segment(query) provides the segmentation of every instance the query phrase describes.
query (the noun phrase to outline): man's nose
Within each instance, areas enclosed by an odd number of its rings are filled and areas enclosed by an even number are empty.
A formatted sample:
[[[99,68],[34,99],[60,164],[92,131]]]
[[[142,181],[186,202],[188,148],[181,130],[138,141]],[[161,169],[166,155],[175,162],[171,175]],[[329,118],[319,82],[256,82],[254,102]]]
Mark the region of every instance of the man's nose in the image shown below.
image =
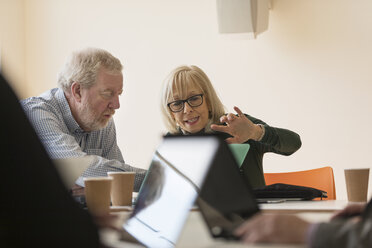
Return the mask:
[[[110,102],[109,107],[113,109],[119,109],[120,107],[120,102],[118,94],[117,96],[115,96],[113,100]]]

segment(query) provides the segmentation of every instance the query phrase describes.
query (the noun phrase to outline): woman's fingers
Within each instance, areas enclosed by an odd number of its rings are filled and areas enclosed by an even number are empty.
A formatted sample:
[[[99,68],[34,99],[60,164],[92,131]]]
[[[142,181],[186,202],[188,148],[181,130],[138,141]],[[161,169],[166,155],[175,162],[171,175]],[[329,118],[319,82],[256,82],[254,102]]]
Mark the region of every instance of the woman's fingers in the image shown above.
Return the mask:
[[[229,131],[229,127],[222,125],[213,124],[210,126],[212,130],[220,132],[224,132],[228,133]]]
[[[228,116],[224,115],[220,117],[220,123],[226,123],[227,121],[227,117]]]
[[[230,137],[226,139],[225,138],[226,143],[231,144],[239,143],[237,139],[234,137]]]
[[[238,116],[243,116],[244,115],[242,111],[236,106],[234,106],[234,110],[237,112]]]
[[[228,123],[229,122],[233,121],[236,117],[234,114],[230,113],[228,113],[227,116]]]
[[[242,111],[237,107],[235,105],[234,109],[237,113],[237,115],[232,113],[227,113],[227,114],[220,117],[220,122],[223,123],[227,123],[227,125],[230,121],[231,122],[240,117],[243,117],[244,115]]]

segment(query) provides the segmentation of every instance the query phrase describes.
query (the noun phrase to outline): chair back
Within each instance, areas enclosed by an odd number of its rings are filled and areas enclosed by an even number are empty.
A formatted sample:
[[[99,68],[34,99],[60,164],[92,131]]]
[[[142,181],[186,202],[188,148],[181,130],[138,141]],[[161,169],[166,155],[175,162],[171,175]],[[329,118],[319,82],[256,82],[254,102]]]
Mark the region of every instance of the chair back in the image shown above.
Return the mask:
[[[310,187],[322,190],[327,192],[328,200],[336,200],[336,195],[333,170],[331,167],[323,167],[309,170],[292,172],[276,173],[264,173],[265,180],[267,185],[278,183],[282,183]]]

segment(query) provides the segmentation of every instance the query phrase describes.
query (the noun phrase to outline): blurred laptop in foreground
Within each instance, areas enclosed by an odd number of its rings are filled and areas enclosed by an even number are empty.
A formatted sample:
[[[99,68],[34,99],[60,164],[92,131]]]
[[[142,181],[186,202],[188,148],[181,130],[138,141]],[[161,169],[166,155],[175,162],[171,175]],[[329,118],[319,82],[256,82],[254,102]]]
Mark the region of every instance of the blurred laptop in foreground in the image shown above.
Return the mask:
[[[76,181],[81,175],[89,166],[93,160],[94,156],[92,156],[86,155],[88,156],[78,157],[74,157],[59,159],[53,159],[53,161],[59,173],[60,174],[65,185],[68,190],[72,189],[75,184]]]

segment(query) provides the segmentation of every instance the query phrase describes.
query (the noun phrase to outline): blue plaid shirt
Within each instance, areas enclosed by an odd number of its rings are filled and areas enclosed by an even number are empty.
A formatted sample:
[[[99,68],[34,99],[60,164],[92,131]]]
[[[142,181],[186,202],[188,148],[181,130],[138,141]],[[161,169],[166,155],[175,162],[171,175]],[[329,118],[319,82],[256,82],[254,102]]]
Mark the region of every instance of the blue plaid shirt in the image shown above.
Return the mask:
[[[55,88],[45,92],[37,97],[33,97],[20,101],[23,107],[51,158],[59,158],[76,157],[88,155],[95,155],[93,161],[89,167],[76,182],[79,186],[84,186],[83,177],[107,176],[107,172],[112,171],[132,171],[136,172],[134,191],[138,191],[145,176],[146,170],[129,166],[124,161],[116,140],[116,131],[113,119],[111,119],[106,127],[97,131],[87,132],[81,129],[73,117],[67,100],[62,89]]]

